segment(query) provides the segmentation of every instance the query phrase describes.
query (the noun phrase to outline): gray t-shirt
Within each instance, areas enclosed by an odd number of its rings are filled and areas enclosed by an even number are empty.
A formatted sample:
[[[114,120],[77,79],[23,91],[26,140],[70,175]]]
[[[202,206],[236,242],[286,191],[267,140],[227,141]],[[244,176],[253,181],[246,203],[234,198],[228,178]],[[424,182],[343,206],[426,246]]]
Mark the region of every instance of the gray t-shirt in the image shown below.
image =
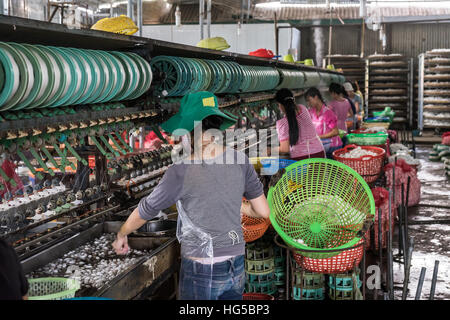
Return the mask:
[[[199,228],[203,232],[212,237],[213,257],[243,255],[245,250],[240,214],[240,209],[243,195],[248,200],[257,198],[263,194],[263,186],[248,158],[244,153],[231,149],[226,149],[224,153],[214,159],[215,163],[188,164],[184,163],[175,164],[168,169],[160,182],[150,195],[140,201],[138,208],[140,217],[146,220],[154,218],[160,210],[165,209],[176,203],[182,206],[182,209],[194,226]],[[199,242],[197,249],[193,244],[194,240],[182,245],[182,251],[189,256],[205,257],[202,246]]]

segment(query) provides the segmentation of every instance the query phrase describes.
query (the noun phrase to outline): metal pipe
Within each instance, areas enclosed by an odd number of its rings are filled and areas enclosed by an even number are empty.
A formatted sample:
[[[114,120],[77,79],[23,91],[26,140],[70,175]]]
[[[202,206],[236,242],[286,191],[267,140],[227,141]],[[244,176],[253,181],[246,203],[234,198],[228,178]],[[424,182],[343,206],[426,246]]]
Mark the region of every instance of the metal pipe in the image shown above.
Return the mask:
[[[408,211],[409,199],[410,183],[411,179],[409,175],[407,180],[406,197],[406,201],[404,209],[403,222],[404,226],[403,233],[405,241],[404,244],[405,246],[404,249],[406,253],[408,249],[408,243],[406,243],[406,239],[410,238],[409,237],[408,226]]]
[[[241,0],[240,13],[240,25],[242,25],[244,21],[244,1],[246,0]]]
[[[437,277],[439,264],[439,260],[435,260],[435,262],[433,274],[431,286],[430,295],[429,300],[434,300],[434,296],[435,292]]]
[[[436,224],[450,224],[450,219],[440,219],[438,220],[427,220],[413,221],[408,224],[412,225],[419,225]]]
[[[362,283],[363,293],[362,291],[363,296],[363,300],[365,300],[366,294],[366,252],[365,241],[363,244],[363,255],[361,263],[361,271]]]
[[[251,2],[251,0],[247,0],[247,14],[246,23],[248,23],[250,18]]]
[[[200,0],[199,3],[199,16],[200,34],[200,40],[203,40],[204,38],[204,0]]]
[[[414,246],[414,237],[410,237],[409,240],[408,249],[408,253],[405,265],[405,273],[403,285],[402,300],[406,300],[408,289],[409,278],[411,265],[412,255],[413,250]]]
[[[207,30],[208,38],[211,38],[211,6],[212,8],[211,0],[207,0]]]
[[[360,57],[363,58],[364,56],[364,50],[365,34],[365,23],[363,19],[361,29],[361,50]]]
[[[370,232],[370,249],[372,252],[376,252],[376,244],[378,240],[376,239],[375,238],[375,225],[372,225],[369,232]]]
[[[277,60],[278,60],[279,52],[279,41],[278,22],[276,12],[274,12],[274,18],[275,36],[275,44]]]
[[[425,278],[426,268],[424,267],[422,267],[417,288],[415,298],[415,300],[420,300],[420,297],[423,285],[424,279]]]
[[[387,263],[388,285],[388,290],[389,298],[390,300],[394,300],[393,278],[393,264],[392,247],[388,244]],[[387,231],[387,234],[388,238],[391,238],[391,235],[389,231]]]
[[[329,32],[328,47],[328,60],[327,64],[331,64],[331,58],[332,42],[332,36],[333,28],[331,24],[331,18],[330,20]],[[318,63],[320,63],[319,60]]]
[[[133,19],[133,0],[128,0],[127,7],[127,16],[132,19]]]
[[[398,253],[400,257],[404,253],[403,238],[403,234],[402,230],[403,226],[403,222],[404,204],[404,185],[402,182],[401,187],[401,205],[399,208],[398,216],[399,218],[399,225],[398,232],[399,230],[398,239]]]
[[[139,36],[143,37],[142,36],[142,0],[137,0],[137,19],[139,32]]]
[[[392,245],[392,190],[389,190],[389,214],[388,221],[389,225],[388,238],[388,276],[389,282],[388,280],[389,288],[388,290],[390,297],[391,300],[394,300],[393,283],[393,266]],[[394,202],[395,204],[395,199]]]
[[[289,292],[289,267],[291,262],[290,261],[290,253],[288,249],[286,249],[286,300],[289,300],[290,295]],[[291,279],[291,280],[294,278],[292,274]]]
[[[379,264],[381,280],[383,280],[382,274],[382,267],[383,263],[382,256],[382,212],[381,208],[378,208],[378,248]]]

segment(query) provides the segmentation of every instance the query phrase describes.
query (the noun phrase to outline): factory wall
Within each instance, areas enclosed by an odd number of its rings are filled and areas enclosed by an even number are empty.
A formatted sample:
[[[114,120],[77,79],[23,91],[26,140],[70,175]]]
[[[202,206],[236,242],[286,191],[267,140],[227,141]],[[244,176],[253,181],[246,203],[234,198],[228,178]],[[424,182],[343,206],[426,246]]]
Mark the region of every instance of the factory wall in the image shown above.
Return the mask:
[[[420,24],[391,24],[387,26],[387,42],[386,53],[400,53],[407,57],[416,59],[419,54],[431,49],[440,48],[450,48],[450,23],[422,23]],[[360,55],[361,51],[361,26],[334,26],[332,36],[332,54]],[[300,54],[302,60],[306,58],[315,58],[316,53],[315,49],[314,32],[312,28],[301,28],[302,37]],[[366,28],[365,32],[364,55],[367,56],[376,53],[382,53],[383,49],[379,37],[379,32],[375,32]],[[323,43],[321,45],[324,57],[328,52],[328,41],[329,31],[328,27],[322,27],[322,39]]]
[[[231,47],[225,51],[247,54],[257,49],[262,48],[270,49],[275,53],[275,32],[273,23],[262,24],[245,24],[241,26],[241,30],[239,32],[237,24],[211,24],[211,37],[224,37]],[[195,46],[200,40],[200,29],[198,25],[181,25],[179,28],[174,25],[145,25],[143,28],[143,35],[144,37]],[[280,29],[279,34],[279,51],[280,55],[285,55],[290,47],[291,29]],[[204,30],[206,38],[206,25]],[[293,44],[294,49],[297,46]],[[287,24],[279,24],[282,26]]]

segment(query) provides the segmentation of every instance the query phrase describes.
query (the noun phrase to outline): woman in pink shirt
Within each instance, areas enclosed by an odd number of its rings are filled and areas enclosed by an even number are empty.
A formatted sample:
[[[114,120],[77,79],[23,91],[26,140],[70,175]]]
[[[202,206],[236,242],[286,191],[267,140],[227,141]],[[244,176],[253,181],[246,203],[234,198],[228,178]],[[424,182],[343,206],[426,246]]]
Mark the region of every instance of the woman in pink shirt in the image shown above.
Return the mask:
[[[317,134],[321,140],[325,150],[327,158],[331,158],[332,152],[342,147],[342,141],[339,135],[337,124],[337,118],[334,112],[329,109],[325,104],[320,92],[317,88],[311,87],[305,94],[305,98],[309,106],[309,112]]]
[[[337,118],[337,125],[338,129],[343,130],[347,133],[347,127],[346,122],[347,118],[353,118],[353,113],[350,102],[343,95],[344,88],[339,84],[335,83],[331,83],[329,87],[329,91],[331,96],[333,100],[328,103],[329,108],[336,114]]]
[[[317,134],[309,113],[306,107],[302,105],[296,105],[293,94],[289,89],[282,88],[276,94],[275,99],[278,103],[280,109],[286,116],[276,122],[276,127],[280,144],[279,153],[289,153],[291,159],[298,161],[307,158],[324,158],[325,154],[323,146],[321,141]]]

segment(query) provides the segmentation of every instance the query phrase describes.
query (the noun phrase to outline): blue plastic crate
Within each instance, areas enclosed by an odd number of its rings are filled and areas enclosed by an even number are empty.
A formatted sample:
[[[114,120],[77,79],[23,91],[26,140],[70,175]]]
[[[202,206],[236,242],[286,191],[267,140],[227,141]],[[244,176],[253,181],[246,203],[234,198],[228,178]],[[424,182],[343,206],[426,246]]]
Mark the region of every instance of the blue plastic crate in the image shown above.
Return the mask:
[[[293,289],[292,293],[294,301],[295,300],[324,300],[324,289],[323,287],[315,288],[309,288],[307,289],[294,286]]]
[[[279,170],[287,167],[291,164],[297,162],[294,160],[275,158],[270,158],[268,159],[262,159],[260,160],[262,165],[262,171],[260,171],[266,175],[272,175],[276,174]]]

